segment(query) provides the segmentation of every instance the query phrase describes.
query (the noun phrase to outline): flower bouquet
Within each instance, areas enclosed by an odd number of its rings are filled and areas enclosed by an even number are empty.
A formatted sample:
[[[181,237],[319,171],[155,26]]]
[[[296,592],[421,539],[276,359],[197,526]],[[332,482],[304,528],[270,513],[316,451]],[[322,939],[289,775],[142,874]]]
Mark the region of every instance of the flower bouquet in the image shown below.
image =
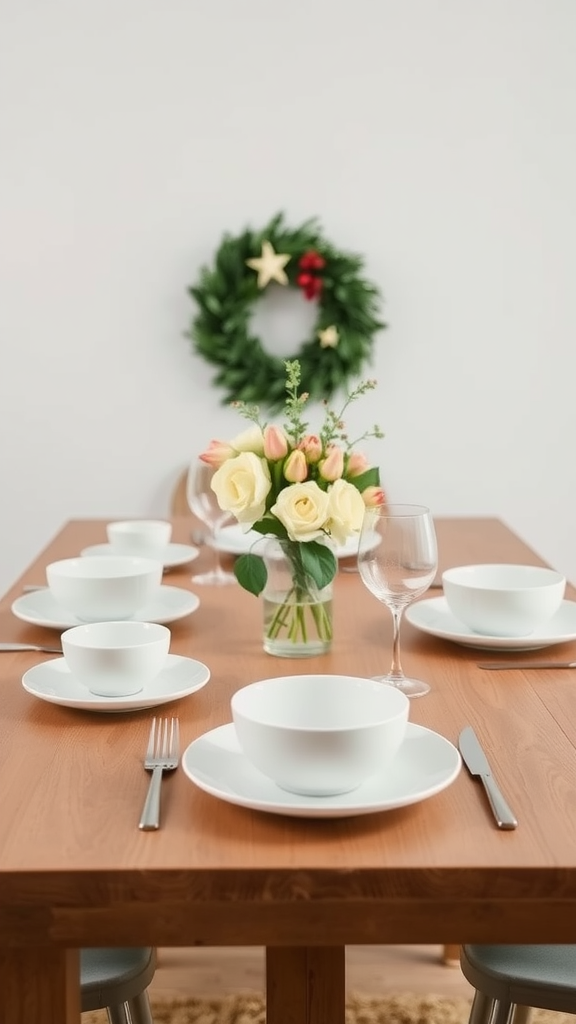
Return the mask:
[[[259,407],[240,402],[232,403],[252,425],[229,442],[214,440],[199,458],[215,468],[211,485],[221,509],[231,514],[244,528],[278,540],[289,569],[289,584],[281,593],[266,590],[269,575],[265,558],[253,552],[238,557],[233,571],[242,587],[257,596],[265,590],[265,648],[272,653],[301,655],[327,649],[332,639],[331,594],[326,594],[336,573],[337,563],[332,544],[342,545],[350,536],[360,534],[365,507],[383,504],[385,500],[377,467],[369,466],[365,456],[354,447],[366,438],[385,436],[377,425],[350,443],[342,416],[350,403],[376,386],[374,379],[361,382],[348,396],[338,414],[326,402],[324,422],[318,434],[310,433],[304,415],[308,394],[299,392],[301,372],[298,360],[285,362],[286,378],[285,423],[281,426],[261,422]]]

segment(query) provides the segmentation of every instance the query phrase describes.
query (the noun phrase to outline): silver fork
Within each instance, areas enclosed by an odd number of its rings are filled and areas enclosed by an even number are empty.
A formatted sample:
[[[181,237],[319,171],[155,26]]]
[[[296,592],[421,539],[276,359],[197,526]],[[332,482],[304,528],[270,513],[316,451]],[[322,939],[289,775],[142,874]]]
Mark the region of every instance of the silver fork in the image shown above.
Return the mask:
[[[153,718],[152,722],[144,764],[145,769],[152,771],[147,795],[139,824],[140,830],[154,830],[159,829],[161,784],[164,770],[176,770],[179,760],[179,718],[166,719],[159,719]]]

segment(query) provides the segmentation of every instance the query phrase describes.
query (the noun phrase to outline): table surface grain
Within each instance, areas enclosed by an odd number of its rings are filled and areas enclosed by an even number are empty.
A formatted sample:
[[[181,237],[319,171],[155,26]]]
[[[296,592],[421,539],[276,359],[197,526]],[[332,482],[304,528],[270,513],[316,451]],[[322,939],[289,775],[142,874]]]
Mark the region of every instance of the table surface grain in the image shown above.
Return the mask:
[[[405,808],[347,819],[299,819],[252,811],[217,800],[194,786],[180,770],[163,782],[161,830],[141,833],[136,826],[149,777],[141,766],[153,710],[111,715],[66,708],[34,699],[20,684],[25,671],[47,656],[31,652],[0,654],[0,788],[3,826],[0,835],[0,970],[16,978],[14,963],[36,965],[40,997],[64,1022],[77,1021],[75,995],[61,996],[74,954],[63,953],[84,945],[266,945],[269,949],[269,1022],[275,1019],[278,998],[288,999],[287,986],[278,981],[280,967],[288,980],[301,977],[301,953],[316,957],[319,978],[326,978],[326,963],[339,973],[344,944],[486,941],[576,941],[576,696],[574,672],[563,670],[485,672],[476,666],[487,654],[427,635],[404,621],[402,629],[402,658],[405,671],[428,680],[432,692],[411,702],[410,720],[435,730],[455,743],[463,725],[473,725],[520,824],[516,831],[498,831],[481,788],[463,768],[455,783],[433,798]],[[190,576],[208,564],[211,552],[205,548],[198,559],[165,575],[164,584],[194,590],[201,600],[197,612],[171,625],[171,652],[199,659],[211,669],[211,680],[200,692],[160,709],[179,715],[183,748],[202,733],[230,721],[230,694],[253,679],[304,671],[372,675],[389,668],[392,632],[390,613],[364,587],[357,573],[339,574],[335,585],[335,637],[331,653],[304,661],[273,658],[262,651],[261,603],[239,587],[195,587]],[[545,563],[498,519],[446,518],[437,520],[440,568],[482,561]],[[77,555],[84,546],[105,541],[105,520],[70,520],[0,602],[0,639],[35,643],[59,638],[57,631],[22,623],[10,607],[26,582],[44,582],[44,566],[53,559]],[[0,1018],[19,1024],[25,1019],[15,980],[0,999]],[[560,661],[576,658],[576,641],[546,650]],[[174,541],[188,542],[191,520],[174,519]],[[320,1011],[308,1008],[306,1020],[320,1020],[326,1006]],[[521,656],[535,661],[543,652],[532,651]]]

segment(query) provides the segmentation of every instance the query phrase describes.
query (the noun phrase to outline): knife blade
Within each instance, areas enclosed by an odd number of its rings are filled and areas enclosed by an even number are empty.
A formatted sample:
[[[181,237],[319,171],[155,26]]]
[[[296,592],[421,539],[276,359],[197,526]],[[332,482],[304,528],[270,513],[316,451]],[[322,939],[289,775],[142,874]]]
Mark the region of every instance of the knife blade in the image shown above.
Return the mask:
[[[491,670],[522,669],[572,669],[576,668],[576,661],[569,662],[547,661],[535,661],[531,662],[517,661],[512,661],[508,662],[492,662],[478,663],[479,668]]]
[[[498,828],[505,830],[511,830],[517,827],[518,821],[503,796],[493,776],[486,756],[472,727],[468,726],[462,730],[459,736],[459,749],[465,763],[471,775],[479,778],[483,785]]]
[[[27,643],[5,642],[0,642],[0,651],[5,652],[28,651],[37,651],[49,653],[57,653],[62,654],[62,648],[42,645],[36,645]]]

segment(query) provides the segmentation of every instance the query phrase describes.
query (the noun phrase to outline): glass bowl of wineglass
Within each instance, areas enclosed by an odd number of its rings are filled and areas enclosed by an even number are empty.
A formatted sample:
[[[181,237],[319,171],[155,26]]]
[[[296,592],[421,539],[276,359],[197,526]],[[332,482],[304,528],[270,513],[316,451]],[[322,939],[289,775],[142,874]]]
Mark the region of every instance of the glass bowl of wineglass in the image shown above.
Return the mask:
[[[432,514],[426,506],[407,504],[385,504],[377,507],[366,508],[359,542],[358,559],[358,570],[363,583],[374,596],[391,611],[393,622],[393,649],[391,667],[387,674],[375,677],[379,681],[395,686],[410,697],[422,696],[430,690],[429,683],[403,675],[400,657],[400,629],[404,609],[426,591],[434,579],[437,569],[437,542]]]
[[[216,533],[223,525],[231,520],[230,514],[222,510],[218,503],[216,495],[211,487],[211,481],[215,471],[215,467],[198,460],[190,465],[188,474],[186,494],[189,507],[196,517],[208,528],[209,536],[206,542],[213,552],[213,567],[205,572],[196,574],[191,577],[193,583],[201,585],[224,585],[237,583],[235,575],[225,569],[222,565],[220,552],[216,544]]]

